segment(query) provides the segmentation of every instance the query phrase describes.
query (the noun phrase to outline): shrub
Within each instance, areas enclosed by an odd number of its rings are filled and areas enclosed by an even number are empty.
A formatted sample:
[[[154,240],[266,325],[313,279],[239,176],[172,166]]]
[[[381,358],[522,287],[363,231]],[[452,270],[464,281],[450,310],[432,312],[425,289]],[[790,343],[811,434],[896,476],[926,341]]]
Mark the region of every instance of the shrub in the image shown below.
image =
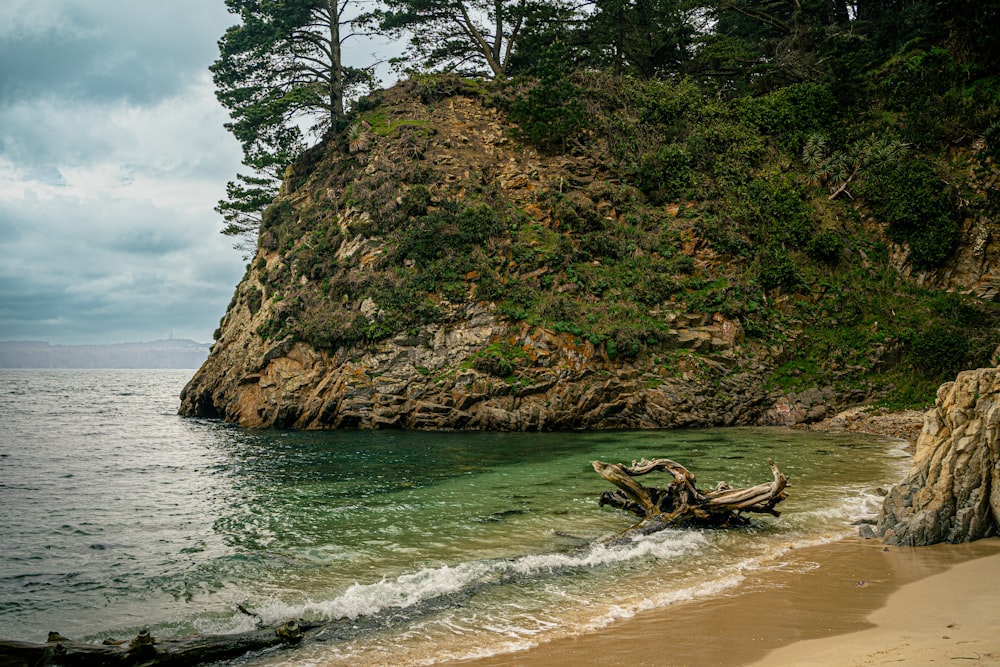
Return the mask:
[[[460,213],[457,220],[458,230],[458,241],[465,244],[480,244],[487,240],[500,234],[503,230],[502,220],[495,210],[487,204],[477,203],[469,206]]]
[[[275,202],[263,211],[260,228],[262,234],[267,233],[273,240],[269,243],[275,248],[281,247],[285,241],[292,234],[295,220],[295,212],[291,203],[286,198]]]
[[[633,85],[630,92],[640,110],[641,120],[645,123],[658,125],[669,132],[669,128],[680,128],[702,103],[703,93],[691,79],[684,79],[680,81],[630,81]]]
[[[668,273],[652,270],[634,289],[634,297],[636,301],[645,305],[652,306],[659,304],[683,289],[681,283]]]
[[[888,224],[890,237],[895,241],[910,245],[910,260],[914,267],[919,269],[939,266],[950,256],[959,240],[959,225],[954,192],[925,161],[912,160],[904,163],[896,170],[873,178],[863,183],[863,191],[874,216]]]
[[[297,337],[317,349],[333,351],[343,344],[349,344],[355,341],[359,336],[354,320],[358,316],[350,309],[344,307],[340,304],[327,301],[321,301],[310,306],[302,315],[298,323]]]
[[[737,226],[728,220],[711,214],[705,214],[695,222],[694,228],[698,235],[706,239],[717,252],[733,255],[749,255],[751,248],[750,242]]]
[[[811,211],[805,200],[803,188],[792,180],[790,176],[781,175],[768,178],[757,178],[750,182],[740,194],[741,201],[734,207],[734,213],[748,225],[751,236],[757,240],[758,244],[770,244],[787,245],[799,249],[803,248],[811,237],[814,227]]]
[[[586,194],[576,191],[572,191],[564,195],[554,195],[555,199],[553,210],[555,216],[566,230],[582,233],[601,230],[603,225],[595,204]]]
[[[968,339],[962,331],[942,323],[935,323],[912,336],[910,348],[914,358],[914,365],[919,372],[931,377],[950,376],[963,369],[970,352]]]
[[[784,150],[791,154],[798,154],[805,140],[810,134],[829,126],[835,115],[837,104],[832,92],[827,86],[814,83],[798,83],[784,87],[757,98],[747,97],[735,101],[737,111],[741,117],[757,126],[761,131],[776,138]]]
[[[717,101],[706,101],[700,118],[688,128],[686,147],[693,160],[693,166],[697,171],[713,175],[716,188],[723,189],[747,182],[754,169],[767,154],[765,137],[750,125],[738,122],[728,107]]]
[[[262,304],[263,295],[260,289],[255,287],[252,287],[247,291],[245,299],[246,299],[246,304],[251,314],[254,315],[259,311]]]
[[[429,262],[440,257],[450,249],[454,234],[455,217],[445,210],[437,210],[415,220],[400,232],[395,253],[399,260],[409,259],[421,262]]]
[[[566,46],[557,41],[541,51],[536,67],[539,77],[537,84],[524,95],[519,96],[511,106],[511,119],[519,125],[519,133],[532,143],[543,149],[554,149],[563,145],[567,139],[585,126],[587,118],[583,105],[579,101],[581,89],[572,83],[565,63],[573,62],[568,56]]]
[[[478,82],[463,77],[454,73],[426,73],[413,71],[405,85],[411,89],[416,91],[424,104],[431,104],[455,96],[480,97],[486,92]]]
[[[628,327],[619,327],[613,331],[606,343],[606,351],[610,359],[614,359],[618,357],[631,358],[637,356],[641,348],[641,344],[643,336],[642,332],[636,330]]]
[[[431,193],[425,185],[419,184],[410,188],[402,197],[399,207],[400,213],[406,216],[411,217],[421,216],[427,213],[427,209],[431,202]]]
[[[620,259],[625,256],[627,248],[627,242],[619,236],[602,232],[592,232],[584,235],[581,239],[581,250],[589,256],[595,259],[614,260]]]
[[[505,342],[491,344],[486,348],[475,353],[470,359],[471,366],[477,370],[497,377],[504,378],[513,375],[516,370],[527,358],[524,349]]]
[[[827,230],[815,234],[807,243],[805,249],[807,254],[814,259],[830,263],[835,263],[839,258],[843,244],[843,240],[837,233]]]
[[[800,286],[802,281],[794,264],[785,253],[777,249],[767,252],[761,262],[757,275],[757,283],[766,290],[782,287],[793,288]]]
[[[952,254],[959,241],[960,233],[958,223],[952,216],[943,216],[933,220],[929,221],[916,230],[907,235],[906,239],[910,250],[908,258],[915,269],[928,269],[940,266],[945,263]]]
[[[654,153],[644,156],[635,175],[637,187],[655,204],[685,199],[695,184],[695,177],[692,158],[684,146],[677,144],[668,144]]]

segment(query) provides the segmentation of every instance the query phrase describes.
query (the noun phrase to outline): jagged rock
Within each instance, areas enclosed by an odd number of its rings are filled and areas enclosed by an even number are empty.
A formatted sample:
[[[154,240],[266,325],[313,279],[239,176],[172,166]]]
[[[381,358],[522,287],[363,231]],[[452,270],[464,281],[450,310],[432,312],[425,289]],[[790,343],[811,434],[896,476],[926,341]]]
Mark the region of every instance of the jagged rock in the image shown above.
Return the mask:
[[[466,305],[449,325],[432,324],[378,343],[324,353],[302,342],[265,343],[257,332],[259,324],[246,308],[233,307],[223,322],[223,334],[210,356],[182,393],[181,414],[222,418],[249,427],[459,429],[502,430],[542,430],[612,428],[665,428],[753,424],[767,405],[763,379],[770,368],[761,362],[735,373],[736,352],[727,349],[717,364],[705,356],[697,371],[666,375],[661,361],[649,354],[613,361],[591,343],[540,328],[504,323],[485,306]],[[524,353],[514,377],[498,378],[470,367],[469,360],[478,352],[500,341]],[[716,324],[715,340],[732,332],[722,332],[724,324]],[[244,280],[255,281],[254,270]]]
[[[986,368],[959,373],[956,380],[940,386],[934,407],[925,414],[923,429],[918,439],[913,467],[903,482],[892,489],[886,497],[876,531],[888,544],[923,545],[941,542],[960,543],[996,535],[1000,526],[1000,368]]]
[[[428,105],[407,83],[380,94],[383,128],[373,131],[364,150],[353,151],[333,132],[290,169],[279,196],[263,215],[259,248],[224,317],[209,358],[182,392],[180,414],[224,419],[247,427],[332,428],[504,429],[664,428],[816,422],[864,396],[769,396],[766,386],[776,364],[792,355],[799,329],[780,327],[780,337],[745,334],[742,322],[711,300],[681,298],[687,283],[708,285],[728,303],[751,298],[695,224],[699,208],[693,201],[635,208],[644,196],[607,167],[601,143],[557,156],[520,143],[501,105],[484,103],[480,92],[458,92]],[[465,236],[455,210],[474,211],[473,200],[495,210],[498,228],[467,247],[438,247]],[[450,250],[470,254],[475,244],[475,264],[446,268]],[[977,235],[978,256],[991,266],[992,232]],[[658,230],[656,243],[638,243],[624,228]],[[636,261],[628,271],[601,264],[618,256]],[[797,308],[785,293],[768,302],[768,308]],[[747,309],[745,323],[761,321]]]
[[[837,399],[836,393],[830,387],[821,389],[817,388],[807,389],[801,392],[790,392],[777,398],[772,406],[763,416],[761,420],[764,424],[791,426],[799,424],[811,424],[824,420],[831,411],[830,404],[834,403]]]

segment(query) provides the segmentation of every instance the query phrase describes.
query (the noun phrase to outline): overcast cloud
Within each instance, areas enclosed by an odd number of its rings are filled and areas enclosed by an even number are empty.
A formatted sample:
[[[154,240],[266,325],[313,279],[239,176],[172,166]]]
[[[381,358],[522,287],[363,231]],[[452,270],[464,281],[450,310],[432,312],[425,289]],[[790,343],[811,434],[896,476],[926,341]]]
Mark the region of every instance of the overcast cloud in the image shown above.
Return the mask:
[[[219,0],[2,0],[0,10],[0,340],[40,340],[68,344],[127,342],[173,337],[209,342],[245,268],[230,239],[219,234],[222,219],[212,210],[240,167],[240,147],[223,127],[228,115],[216,102],[208,67],[217,55],[217,41],[234,19]]]

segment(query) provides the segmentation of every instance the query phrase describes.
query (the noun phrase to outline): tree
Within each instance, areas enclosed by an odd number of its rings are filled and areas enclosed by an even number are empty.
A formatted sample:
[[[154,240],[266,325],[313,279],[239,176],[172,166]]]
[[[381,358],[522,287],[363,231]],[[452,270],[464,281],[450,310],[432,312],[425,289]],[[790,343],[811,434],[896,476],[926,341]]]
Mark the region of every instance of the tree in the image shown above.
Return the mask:
[[[808,171],[807,176],[814,185],[827,184],[830,190],[829,201],[846,192],[850,198],[849,186],[869,177],[890,173],[896,170],[908,156],[909,146],[904,142],[891,138],[871,136],[849,146],[844,151],[830,151],[827,145],[826,138],[820,135],[811,135],[803,147],[802,160]]]
[[[225,224],[220,233],[236,238],[233,247],[241,252],[245,260],[249,259],[256,251],[257,237],[262,220],[263,210],[270,205],[279,192],[280,179],[277,175],[267,174],[255,176],[238,173],[235,181],[227,182],[226,199],[220,200],[214,210],[223,216]]]
[[[377,24],[384,33],[397,37],[408,34],[413,55],[426,67],[448,69],[471,75],[488,74],[496,79],[507,76],[517,45],[532,29],[556,19],[569,10],[562,0],[544,2],[533,0],[382,0],[383,7],[370,14],[368,20]]]
[[[846,0],[712,0],[704,10],[713,27],[699,52],[700,69],[705,74],[726,82],[737,89],[768,90],[792,83],[827,81],[831,77],[830,49],[838,47],[838,38],[850,32],[857,13],[857,3]],[[856,50],[857,45],[852,43],[850,48]]]
[[[684,0],[595,0],[586,24],[585,33],[591,57],[598,65],[611,66],[616,74],[634,73],[645,78],[651,78],[659,74],[679,72],[691,58],[696,34],[695,20],[698,10]]]
[[[343,66],[341,51],[344,36],[345,16],[350,0],[225,0],[229,11],[239,17],[240,23],[229,28],[219,42],[220,56],[210,68],[217,90],[217,98],[230,112],[232,121],[225,125],[240,142],[244,153],[244,164],[254,171],[249,175],[241,174],[227,185],[227,198],[215,209],[225,217],[226,225],[221,232],[241,239],[236,248],[254,247],[262,210],[277,193],[285,169],[305,147],[302,125],[316,136],[335,126],[344,115],[344,99],[348,90],[371,79],[368,72]]]
[[[961,61],[972,63],[986,75],[996,75],[1000,70],[1000,46],[994,35],[997,23],[1000,19],[1000,3],[995,0],[858,0],[857,17],[862,24],[865,33],[883,58],[905,49],[926,48],[933,43],[945,46]]]

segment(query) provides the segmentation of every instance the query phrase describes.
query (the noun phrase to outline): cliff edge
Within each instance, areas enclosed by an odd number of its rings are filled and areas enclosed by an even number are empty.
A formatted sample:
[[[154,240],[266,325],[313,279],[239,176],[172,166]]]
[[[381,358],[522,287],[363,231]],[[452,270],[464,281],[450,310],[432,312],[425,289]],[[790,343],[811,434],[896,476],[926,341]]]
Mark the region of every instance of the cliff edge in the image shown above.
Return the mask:
[[[816,86],[727,103],[704,99],[692,85],[620,80],[595,75],[575,82],[589,123],[542,150],[528,142],[509,112],[520,91],[447,76],[411,79],[358,104],[348,126],[330,134],[289,168],[280,195],[263,214],[258,249],[221,322],[211,354],[182,393],[181,414],[225,419],[249,427],[463,429],[540,429],[647,428],[815,422],[862,402],[931,392],[952,369],[980,365],[996,344],[995,308],[972,295],[1000,256],[1000,241],[977,231],[977,268],[971,273],[926,268],[927,242],[915,261],[908,246],[889,241],[886,225],[853,201],[831,201],[827,192],[810,186],[798,156],[803,136],[826,127],[835,109]],[[954,214],[971,234],[987,223],[979,196],[970,196]],[[774,113],[785,113],[782,136],[767,134]],[[933,256],[951,257],[948,245]]]

